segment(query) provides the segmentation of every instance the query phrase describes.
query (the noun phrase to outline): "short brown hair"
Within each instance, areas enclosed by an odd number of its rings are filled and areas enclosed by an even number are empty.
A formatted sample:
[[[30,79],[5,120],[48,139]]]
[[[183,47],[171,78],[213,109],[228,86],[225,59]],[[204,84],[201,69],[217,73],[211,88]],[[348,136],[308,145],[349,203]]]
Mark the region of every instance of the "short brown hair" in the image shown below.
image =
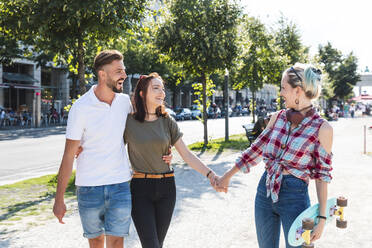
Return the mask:
[[[93,68],[97,76],[98,76],[98,71],[101,70],[104,65],[112,63],[115,60],[123,60],[123,56],[119,51],[115,50],[105,50],[103,51],[102,51],[96,56],[94,60],[94,64]]]

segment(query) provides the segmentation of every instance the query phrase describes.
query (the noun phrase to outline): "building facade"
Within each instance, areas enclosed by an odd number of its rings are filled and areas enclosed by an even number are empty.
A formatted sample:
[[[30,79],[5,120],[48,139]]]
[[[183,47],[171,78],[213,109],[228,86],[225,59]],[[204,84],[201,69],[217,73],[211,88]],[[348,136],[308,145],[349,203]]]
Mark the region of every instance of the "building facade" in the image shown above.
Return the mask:
[[[70,99],[68,74],[65,69],[52,67],[51,65],[43,66],[38,66],[35,62],[24,59],[15,59],[11,65],[0,65],[0,107],[6,110],[9,118],[12,120],[11,125],[15,125],[18,119],[23,124],[23,119],[27,118],[31,126],[40,126],[42,121],[50,117],[50,109],[55,108],[60,116],[62,106],[67,105]]]

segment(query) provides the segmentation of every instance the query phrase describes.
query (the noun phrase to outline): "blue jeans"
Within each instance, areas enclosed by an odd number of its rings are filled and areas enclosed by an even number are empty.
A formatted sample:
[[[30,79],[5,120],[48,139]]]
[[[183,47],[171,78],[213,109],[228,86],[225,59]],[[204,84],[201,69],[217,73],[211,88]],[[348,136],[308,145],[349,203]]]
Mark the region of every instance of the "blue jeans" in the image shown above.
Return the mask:
[[[128,181],[116,184],[99,186],[77,186],[77,195],[79,212],[85,237],[89,239],[96,238],[102,234],[120,237],[128,236],[131,219],[131,195]]]
[[[279,248],[280,226],[282,223],[286,244],[286,248],[292,248],[294,247],[288,244],[288,232],[293,222],[301,212],[310,206],[310,202],[308,192],[308,184],[302,180],[291,175],[284,175],[283,178],[279,194],[279,201],[273,204],[271,197],[266,197],[267,193],[266,188],[266,177],[267,173],[265,172],[261,178],[258,187],[255,202],[255,220],[258,243],[260,248]]]

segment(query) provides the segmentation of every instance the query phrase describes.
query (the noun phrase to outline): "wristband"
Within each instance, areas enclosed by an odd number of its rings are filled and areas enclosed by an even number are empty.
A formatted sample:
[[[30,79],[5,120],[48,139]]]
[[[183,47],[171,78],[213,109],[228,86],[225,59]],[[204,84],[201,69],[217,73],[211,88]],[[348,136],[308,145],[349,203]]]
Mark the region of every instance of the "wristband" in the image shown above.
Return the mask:
[[[326,220],[328,219],[324,216],[318,215],[317,218]]]
[[[212,171],[213,170],[209,170],[209,171],[206,175],[207,179],[208,178],[210,174]]]

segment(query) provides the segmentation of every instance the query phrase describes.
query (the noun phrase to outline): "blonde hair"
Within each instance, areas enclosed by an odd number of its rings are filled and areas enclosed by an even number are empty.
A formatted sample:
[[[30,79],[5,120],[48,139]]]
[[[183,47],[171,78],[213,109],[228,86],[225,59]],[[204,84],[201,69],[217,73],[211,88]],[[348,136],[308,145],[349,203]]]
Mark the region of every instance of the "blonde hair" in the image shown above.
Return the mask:
[[[310,99],[315,99],[319,97],[321,90],[321,71],[313,66],[299,63],[296,63],[295,65],[287,69],[283,72],[288,76],[288,83],[294,88],[300,86],[304,91],[306,96]]]

